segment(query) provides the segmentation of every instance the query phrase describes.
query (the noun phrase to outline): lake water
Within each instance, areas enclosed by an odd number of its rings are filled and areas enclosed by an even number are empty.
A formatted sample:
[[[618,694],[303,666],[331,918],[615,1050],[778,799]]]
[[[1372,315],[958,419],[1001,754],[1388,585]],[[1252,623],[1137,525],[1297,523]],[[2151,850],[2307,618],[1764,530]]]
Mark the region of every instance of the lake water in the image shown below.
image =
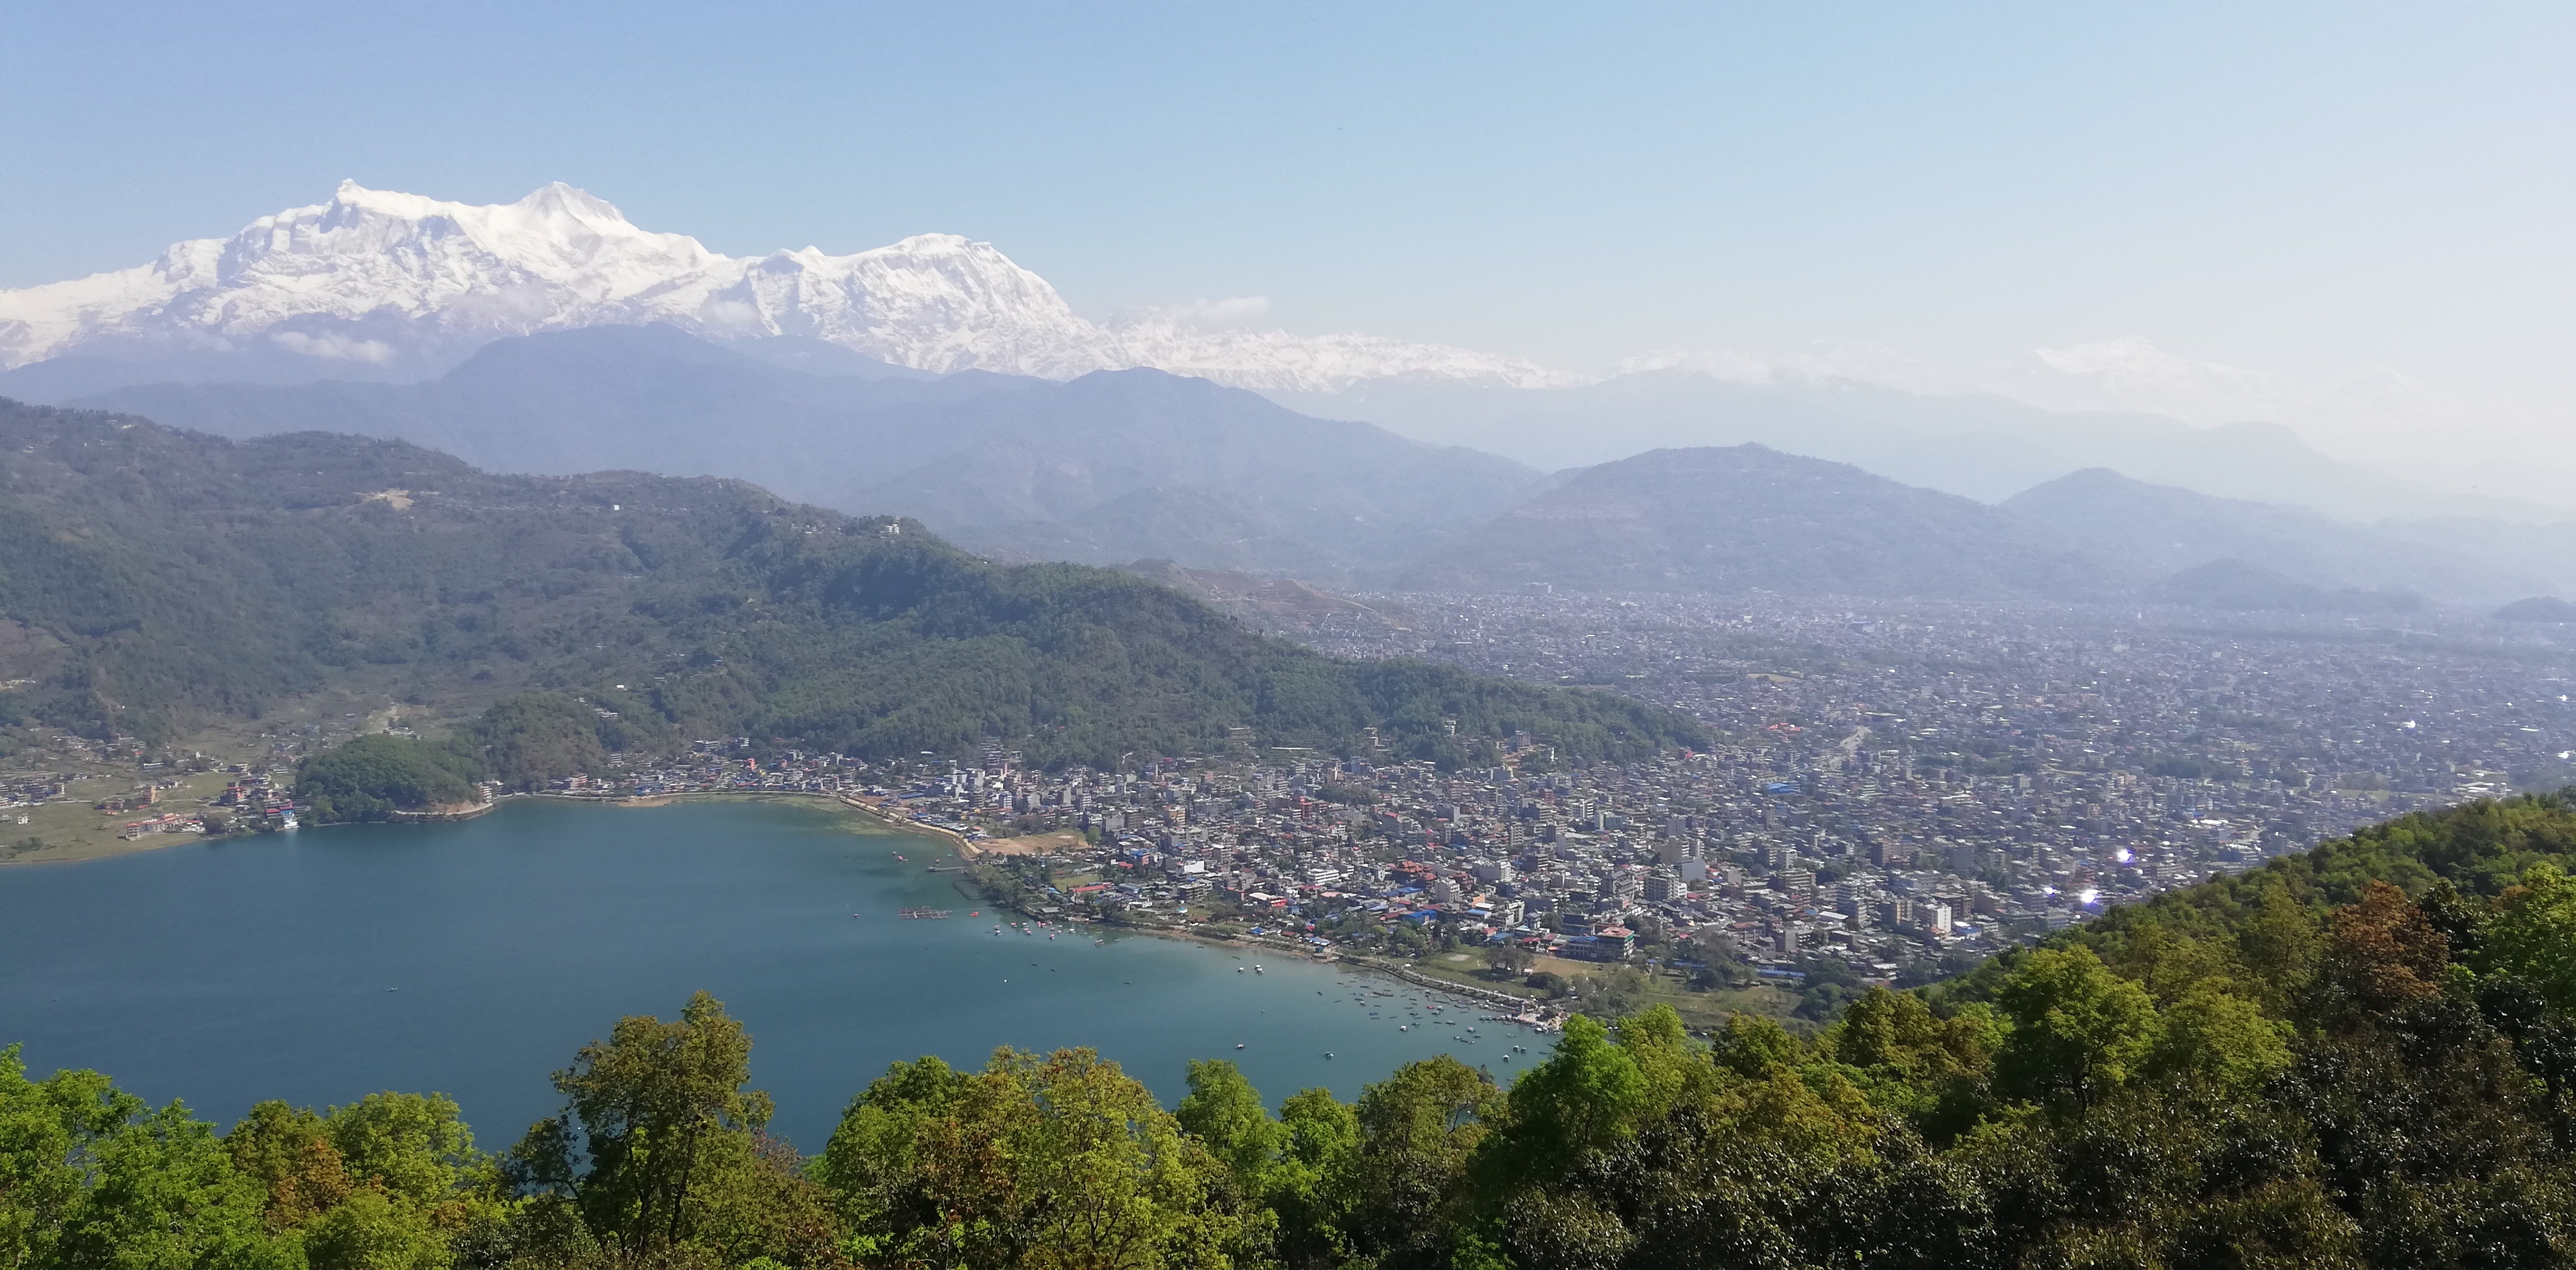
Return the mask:
[[[95,1067],[156,1104],[174,1098],[225,1124],[265,1097],[318,1106],[385,1089],[444,1092],[459,1101],[486,1149],[500,1149],[558,1105],[547,1076],[625,1013],[673,1017],[694,989],[712,991],[754,1034],[753,1079],[777,1099],[775,1130],[816,1151],[847,1101],[892,1062],[929,1053],[975,1067],[996,1047],[1092,1046],[1174,1102],[1189,1058],[1231,1057],[1273,1104],[1300,1087],[1325,1085],[1347,1100],[1403,1063],[1449,1051],[1507,1081],[1547,1047],[1524,1027],[1479,1021],[1482,1008],[1386,979],[1311,962],[1147,936],[993,934],[994,912],[924,866],[954,860],[938,841],[887,831],[855,832],[853,819],[809,802],[711,801],[642,809],[516,799],[479,820],[436,826],[348,826],[195,844],[76,864],[0,869],[0,1044],[22,1041],[30,1072]],[[950,908],[951,920],[903,920],[900,907]]]

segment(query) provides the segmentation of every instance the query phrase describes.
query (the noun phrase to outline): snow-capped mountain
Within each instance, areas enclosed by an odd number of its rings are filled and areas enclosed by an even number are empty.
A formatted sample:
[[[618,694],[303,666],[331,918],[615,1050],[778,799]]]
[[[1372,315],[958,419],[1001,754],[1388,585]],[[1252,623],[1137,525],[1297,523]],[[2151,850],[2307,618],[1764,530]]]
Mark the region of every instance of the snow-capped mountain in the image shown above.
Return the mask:
[[[329,202],[262,217],[229,238],[182,241],[145,266],[0,293],[0,370],[90,349],[144,345],[186,350],[257,350],[345,363],[440,362],[500,336],[588,326],[666,322],[707,337],[801,336],[827,341],[902,366],[937,372],[977,369],[1065,379],[1097,370],[1152,367],[1258,390],[1325,391],[1398,376],[1529,388],[1575,382],[1525,361],[1359,335],[1301,336],[1275,331],[1211,330],[1157,317],[1106,326],[1081,318],[1053,287],[988,244],[932,233],[844,257],[809,248],[747,259],[711,252],[691,237],[641,230],[608,202],[558,182],[509,205],[469,206],[342,183]]]

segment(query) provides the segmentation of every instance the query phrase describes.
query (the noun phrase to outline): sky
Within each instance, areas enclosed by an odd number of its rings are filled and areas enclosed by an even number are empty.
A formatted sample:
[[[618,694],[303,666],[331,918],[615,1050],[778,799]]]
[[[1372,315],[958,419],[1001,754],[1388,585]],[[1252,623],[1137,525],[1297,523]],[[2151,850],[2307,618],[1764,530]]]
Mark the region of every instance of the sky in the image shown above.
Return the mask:
[[[1300,332],[1356,331],[1505,352],[1584,374],[1677,363],[1734,374],[1859,373],[1944,391],[1995,388],[2047,404],[2146,406],[2198,419],[2282,417],[2329,445],[2494,454],[2529,444],[2576,468],[2576,74],[2576,6],[2560,4],[1155,4],[117,3],[13,6],[0,60],[0,288],[140,264],[176,239],[225,235],[260,214],[325,200],[338,181],[494,203],[562,179],[617,203],[633,221],[740,255],[809,244],[844,253],[935,230],[990,240],[1091,314],[1201,303]]]

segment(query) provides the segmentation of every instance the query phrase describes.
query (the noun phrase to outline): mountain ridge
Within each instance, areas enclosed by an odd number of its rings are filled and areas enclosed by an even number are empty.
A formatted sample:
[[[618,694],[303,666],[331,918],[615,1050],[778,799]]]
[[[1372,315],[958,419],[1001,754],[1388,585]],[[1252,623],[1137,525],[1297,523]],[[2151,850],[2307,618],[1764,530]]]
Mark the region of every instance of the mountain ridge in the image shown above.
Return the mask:
[[[2546,579],[2484,564],[2470,553],[2394,536],[2375,527],[2340,522],[2304,508],[2214,497],[2182,488],[2141,481],[2105,468],[2092,468],[2037,485],[1998,504],[2104,562],[2141,574],[2174,574],[2229,559],[2304,587],[2413,591],[2448,599],[2489,602],[2549,588]]]
[[[2103,590],[2111,581],[2095,564],[2044,542],[2008,513],[1955,495],[1900,484],[1850,466],[1749,445],[1657,450],[1587,469],[1476,530],[1457,536],[1406,572],[1405,585],[1420,589],[1492,590],[1539,584],[1575,590],[1689,590],[1970,599],[2036,595],[2074,597]]]
[[[1194,327],[1158,314],[1110,325],[1084,319],[1045,281],[988,244],[949,234],[919,234],[882,247],[836,257],[812,246],[754,257],[723,256],[685,235],[643,231],[608,202],[557,181],[512,204],[466,205],[342,182],[329,201],[261,217],[228,238],[181,241],[146,265],[0,293],[0,370],[84,352],[140,361],[231,351],[415,378],[442,370],[492,338],[573,327],[667,322],[707,336],[817,339],[901,366],[936,372],[976,369],[1065,380],[1095,370],[1151,366],[1234,384],[1319,390],[1371,378],[1410,375],[1529,385],[1567,381],[1531,363],[1459,349],[1350,334],[1317,336]]]
[[[175,733],[195,714],[247,716],[327,690],[467,706],[525,691],[579,693],[592,704],[574,712],[600,748],[735,733],[867,756],[969,748],[988,736],[1019,738],[1033,762],[1110,764],[1123,751],[1175,753],[1221,749],[1239,726],[1273,744],[1348,745],[1373,726],[1409,755],[1452,764],[1492,754],[1510,733],[1549,734],[1571,755],[1633,755],[1703,740],[1697,724],[1644,703],[1411,662],[1345,662],[1256,634],[1192,597],[1139,576],[1066,564],[1008,567],[979,560],[897,517],[855,518],[790,502],[742,481],[598,471],[566,477],[497,476],[407,443],[308,432],[239,443],[127,416],[0,403],[0,676],[28,716],[93,733]]]
[[[550,332],[490,342],[440,378],[415,384],[141,385],[75,399],[70,405],[127,412],[238,439],[306,429],[403,439],[497,471],[566,475],[608,466],[749,480],[789,497],[855,514],[909,513],[976,551],[1104,565],[1162,556],[1197,565],[1343,577],[1410,557],[1452,530],[1484,521],[1545,481],[1539,473],[1482,453],[1415,442],[1366,424],[1303,418],[1253,393],[1148,369],[1097,372],[1065,382],[966,370],[939,377],[814,373],[661,325]]]

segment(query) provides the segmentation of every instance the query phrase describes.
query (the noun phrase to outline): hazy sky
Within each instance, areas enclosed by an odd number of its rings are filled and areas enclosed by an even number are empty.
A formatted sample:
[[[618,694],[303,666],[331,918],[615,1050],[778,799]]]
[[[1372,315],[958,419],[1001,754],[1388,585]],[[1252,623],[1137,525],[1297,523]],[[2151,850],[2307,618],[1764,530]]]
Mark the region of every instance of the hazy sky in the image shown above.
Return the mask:
[[[2476,403],[2518,401],[2538,428],[2575,418],[2576,5],[2313,4],[1170,5],[343,3],[18,4],[0,50],[0,287],[141,263],[176,238],[225,235],[259,214],[325,199],[337,180],[489,203],[561,178],[617,203],[636,221],[739,254],[810,244],[845,253],[932,229],[992,240],[1087,310],[1262,295],[1273,323],[1300,331],[1354,330],[1491,349],[1595,373],[1648,353],[1798,356],[1825,342],[1966,384],[2031,371],[2034,350],[2139,336],[2174,358],[2247,368],[2283,402],[2384,366]]]

